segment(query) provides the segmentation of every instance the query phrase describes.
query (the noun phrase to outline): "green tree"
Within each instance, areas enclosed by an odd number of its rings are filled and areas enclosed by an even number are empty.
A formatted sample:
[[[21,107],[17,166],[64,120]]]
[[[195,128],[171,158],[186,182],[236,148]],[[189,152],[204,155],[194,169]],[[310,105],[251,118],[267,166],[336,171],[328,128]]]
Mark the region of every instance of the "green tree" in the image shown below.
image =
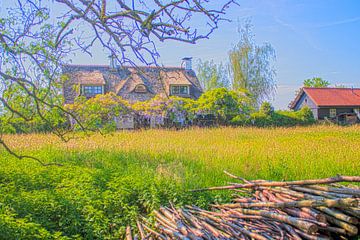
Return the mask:
[[[26,122],[40,117],[42,122],[46,122],[51,131],[66,141],[65,135],[70,129],[63,131],[57,127],[62,124],[62,119],[58,117],[54,118],[48,113],[52,111],[58,115],[72,115],[63,106],[63,102],[54,100],[60,93],[59,82],[62,66],[68,63],[69,57],[79,52],[91,54],[93,46],[102,46],[110,55],[115,56],[117,64],[134,64],[140,62],[149,65],[156,63],[159,55],[156,49],[158,42],[176,41],[195,44],[201,39],[206,39],[218,27],[219,23],[225,20],[225,9],[234,4],[234,0],[223,2],[218,7],[214,8],[205,0],[189,1],[171,1],[167,4],[157,0],[142,1],[138,4],[132,4],[126,1],[115,1],[103,0],[99,1],[65,0],[45,1],[19,0],[14,2],[5,14],[0,16],[0,114],[8,113],[11,118],[0,119],[0,147],[4,147],[12,155],[21,159],[29,156],[20,156],[10,150],[3,138],[4,131],[8,129],[12,121],[17,121],[21,119]],[[194,19],[209,23],[204,27],[198,28],[193,26]],[[71,116],[81,128],[85,129],[75,116]],[[17,93],[16,98],[11,94],[15,89]]]
[[[330,84],[331,83],[327,81],[322,79],[323,78],[317,77],[312,77],[314,78],[304,80],[303,84],[305,88],[306,87],[328,87]]]
[[[197,107],[196,111],[199,113],[214,114],[219,124],[220,123],[228,123],[235,117],[244,116],[248,116],[252,109],[251,108],[252,103],[248,93],[243,91],[235,90],[229,90],[225,88],[219,88],[210,90],[201,95],[197,102]]]
[[[232,88],[236,90],[241,89],[246,89],[251,94],[254,99],[254,103],[258,106],[265,100],[272,98],[276,89],[275,77],[276,73],[273,66],[272,61],[275,60],[275,52],[273,48],[270,44],[266,43],[260,46],[255,43],[251,24],[248,20],[243,27],[239,28],[240,38],[239,42],[229,53],[230,69]]]
[[[65,105],[65,108],[75,116],[81,122],[83,127],[87,130],[94,131],[101,129],[105,130],[107,132],[116,130],[116,125],[115,118],[120,116],[125,115],[131,112],[130,107],[128,102],[124,100],[120,97],[113,93],[108,93],[104,95],[99,94],[94,97],[87,100],[84,96],[78,97],[74,103]],[[81,126],[74,122],[76,128],[81,130]]]
[[[197,66],[197,76],[199,80],[204,91],[213,90],[211,89],[219,88],[223,87],[228,88],[230,84],[229,85],[229,80],[226,67],[223,63],[217,64],[212,60],[210,61],[205,61],[199,60]]]
[[[274,113],[274,108],[270,103],[265,101],[265,102],[262,103],[259,110],[260,112],[268,116]]]

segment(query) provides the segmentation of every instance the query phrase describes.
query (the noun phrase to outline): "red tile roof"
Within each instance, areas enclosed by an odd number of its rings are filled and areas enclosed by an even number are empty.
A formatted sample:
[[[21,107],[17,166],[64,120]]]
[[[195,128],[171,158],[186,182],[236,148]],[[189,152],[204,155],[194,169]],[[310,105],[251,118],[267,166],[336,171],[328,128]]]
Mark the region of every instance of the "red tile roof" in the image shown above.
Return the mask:
[[[317,106],[360,106],[360,88],[310,88],[304,87],[303,90],[314,102]]]

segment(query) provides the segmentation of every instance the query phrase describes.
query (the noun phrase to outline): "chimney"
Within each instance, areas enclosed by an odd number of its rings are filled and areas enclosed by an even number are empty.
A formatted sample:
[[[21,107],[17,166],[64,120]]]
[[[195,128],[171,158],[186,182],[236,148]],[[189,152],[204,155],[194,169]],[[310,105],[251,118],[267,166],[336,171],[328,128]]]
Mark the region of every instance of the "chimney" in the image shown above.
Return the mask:
[[[110,65],[109,65],[111,70],[116,70],[117,66],[116,62],[116,58],[115,54],[112,53],[109,57],[110,61]]]
[[[184,63],[185,65],[185,70],[192,70],[192,57],[184,57],[183,59],[182,57],[182,62],[181,67],[184,67]]]

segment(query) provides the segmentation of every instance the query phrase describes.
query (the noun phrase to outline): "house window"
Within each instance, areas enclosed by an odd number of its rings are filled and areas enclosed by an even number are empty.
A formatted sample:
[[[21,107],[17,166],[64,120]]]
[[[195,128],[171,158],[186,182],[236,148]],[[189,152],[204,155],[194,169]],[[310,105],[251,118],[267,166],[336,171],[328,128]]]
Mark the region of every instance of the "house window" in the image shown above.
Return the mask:
[[[94,96],[99,94],[103,94],[103,86],[94,86],[86,85],[88,86],[83,86],[83,94],[87,96]]]
[[[140,84],[136,86],[134,91],[137,93],[146,93],[147,92],[146,87],[142,84]]]
[[[336,117],[336,109],[330,109],[330,117],[332,118]]]
[[[171,86],[171,95],[188,95],[189,93],[189,86],[178,86],[174,85],[176,86]]]

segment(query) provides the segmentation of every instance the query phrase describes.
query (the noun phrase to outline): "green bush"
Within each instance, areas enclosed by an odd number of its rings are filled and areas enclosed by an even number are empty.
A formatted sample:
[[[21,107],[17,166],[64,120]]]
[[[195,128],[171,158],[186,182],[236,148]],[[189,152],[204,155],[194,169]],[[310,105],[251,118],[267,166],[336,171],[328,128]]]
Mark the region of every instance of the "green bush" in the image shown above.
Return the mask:
[[[272,105],[268,102],[263,102],[261,106],[260,107],[259,113],[260,112],[266,115],[270,115],[274,113],[274,109]]]
[[[275,111],[269,102],[265,102],[260,106],[259,111],[254,112],[252,98],[248,93],[240,91],[229,90],[225,88],[219,88],[210,90],[201,95],[199,99],[195,100],[187,98],[175,97],[166,98],[158,95],[147,101],[131,104],[125,100],[113,93],[109,93],[104,95],[98,95],[92,98],[88,99],[82,96],[78,97],[73,104],[69,104],[65,106],[66,110],[72,113],[81,124],[71,118],[76,131],[84,129],[94,131],[101,129],[102,131],[109,132],[117,130],[116,125],[115,118],[125,114],[134,113],[148,121],[152,115],[160,115],[165,117],[174,124],[181,122],[186,124],[195,119],[197,115],[213,115],[217,124],[224,125],[259,126],[259,127],[274,126],[290,126],[310,124],[314,122],[311,110],[306,108],[296,112],[290,111]],[[36,115],[30,121],[26,121],[17,115],[10,118],[6,115],[0,116],[0,131],[7,133],[51,132],[54,128],[65,130],[69,127],[68,118],[57,108],[47,112],[45,116],[45,120]]]
[[[41,101],[35,101],[34,98],[29,95],[25,89],[15,84],[8,87],[2,93],[2,101],[0,105],[0,133],[32,133],[61,131],[69,126],[66,115],[58,107],[54,107],[51,105],[58,106],[62,106],[62,96],[55,91],[50,91],[47,87],[43,89],[40,85],[36,90],[36,97],[48,103],[46,105]],[[54,82],[54,88],[58,85]]]
[[[134,225],[140,214],[146,216],[162,205],[168,205],[170,201],[176,205],[182,205],[193,203],[203,207],[215,197],[209,193],[201,193],[194,195],[187,191],[183,179],[175,178],[173,172],[177,165],[172,158],[166,156],[168,163],[159,163],[159,159],[136,153],[120,153],[116,151],[83,151],[67,152],[57,151],[53,156],[49,156],[49,152],[43,149],[43,156],[59,159],[66,162],[63,167],[54,167],[44,168],[35,162],[25,161],[25,165],[19,164],[18,160],[13,158],[8,154],[2,154],[0,172],[0,239],[120,239],[127,225]],[[11,158],[11,163],[4,163]]]
[[[231,123],[234,118],[242,118],[250,113],[251,109],[251,99],[249,95],[245,92],[229,90],[225,88],[218,88],[216,89],[210,90],[201,95],[197,101],[197,105],[196,112],[202,114],[213,114],[215,117],[218,123],[223,124]]]
[[[276,126],[289,126],[302,125],[306,125],[313,124],[315,121],[312,112],[309,107],[305,107],[298,111],[283,111],[285,110],[280,111],[276,111],[273,117],[273,118],[275,122]]]
[[[65,106],[68,111],[72,113],[81,124],[81,126],[76,122],[74,122],[75,128],[80,129],[84,128],[88,130],[94,130],[102,129],[108,132],[116,130],[116,126],[115,117],[130,113],[131,111],[130,107],[128,102],[124,100],[120,97],[113,93],[109,93],[104,95],[96,95],[95,97],[88,99],[82,96],[76,99],[76,100],[73,104],[69,104]]]
[[[306,107],[298,111],[287,111],[285,110],[271,111],[272,107],[266,104],[261,107],[259,111],[251,113],[248,118],[241,117],[236,117],[230,122],[234,125],[248,126],[267,127],[275,127],[305,125],[309,125],[315,123],[315,119],[313,117],[312,111]]]
[[[176,122],[179,117],[183,117],[189,119],[187,120],[192,120],[194,117],[194,110],[197,103],[195,100],[188,98],[183,98],[174,96],[168,97],[170,98],[159,96],[161,95],[156,95],[155,97],[147,101],[141,102],[136,102],[131,106],[134,111],[141,115],[149,118],[154,115],[160,115],[166,117],[168,117],[171,121]]]

